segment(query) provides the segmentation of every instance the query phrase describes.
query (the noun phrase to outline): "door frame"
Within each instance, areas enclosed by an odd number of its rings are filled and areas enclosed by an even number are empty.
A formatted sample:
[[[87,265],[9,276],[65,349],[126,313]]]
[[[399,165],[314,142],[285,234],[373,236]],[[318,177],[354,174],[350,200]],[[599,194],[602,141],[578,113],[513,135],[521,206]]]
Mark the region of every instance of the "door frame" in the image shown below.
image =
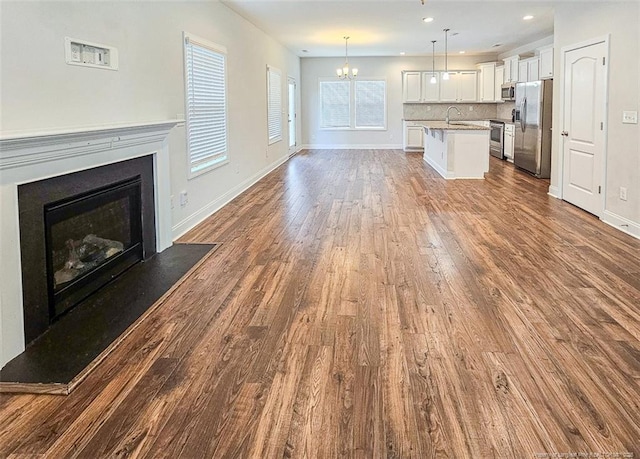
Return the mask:
[[[290,145],[291,134],[290,129],[291,123],[288,121],[287,143],[288,152],[290,156],[295,154],[297,152],[298,140],[298,121],[297,117],[298,109],[298,92],[297,94],[298,87],[296,79],[292,76],[288,75],[287,78],[287,113],[288,119],[291,115],[290,110],[291,106],[291,102],[289,99],[289,87],[292,83],[294,87],[294,102],[293,106],[294,110],[293,117],[294,115],[294,135],[295,141],[293,146]]]
[[[560,119],[558,123],[559,131],[555,134],[558,147],[559,157],[556,163],[558,166],[558,197],[564,200],[564,138],[560,134],[561,131],[566,130],[564,125],[565,117],[565,58],[567,53],[578,49],[603,43],[605,44],[604,86],[604,94],[602,110],[603,115],[602,119],[603,125],[603,148],[601,162],[601,175],[602,191],[600,195],[600,211],[598,217],[602,220],[606,206],[606,201],[607,185],[606,178],[607,174],[608,130],[609,106],[609,85],[610,51],[610,33],[603,36],[596,37],[580,42],[562,47],[560,55],[560,84],[558,101],[560,104],[560,111],[559,115]]]

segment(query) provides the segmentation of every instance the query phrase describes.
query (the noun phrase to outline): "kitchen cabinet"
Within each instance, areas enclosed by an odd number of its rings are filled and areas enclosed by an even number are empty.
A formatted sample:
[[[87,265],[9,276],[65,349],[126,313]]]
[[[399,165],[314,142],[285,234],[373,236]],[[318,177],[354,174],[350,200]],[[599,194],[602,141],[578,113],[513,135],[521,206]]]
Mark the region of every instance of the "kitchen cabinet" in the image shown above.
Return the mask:
[[[435,72],[436,79],[436,83],[432,84],[430,81],[434,73],[421,71],[403,71],[403,103],[439,102],[439,88],[440,76],[439,72]]]
[[[520,81],[518,80],[519,60],[519,56],[515,55],[508,58],[504,59],[504,83],[515,82]]]
[[[502,101],[501,96],[501,87],[504,81],[504,65],[496,66],[495,75],[495,87],[494,91],[495,97],[495,101]]]
[[[515,128],[514,124],[505,123],[504,138],[504,143],[503,147],[504,151],[504,156],[508,161],[513,162],[514,152],[514,139],[515,131],[514,133]]]
[[[477,71],[461,71],[459,72],[449,72],[450,79],[446,80],[441,79],[440,84],[440,102],[474,102],[478,100],[477,95]]]
[[[496,63],[482,63],[477,65],[478,71],[478,100],[485,102],[492,102],[496,100],[496,96],[495,92],[496,88]]]
[[[403,138],[403,147],[404,151],[423,150],[424,132],[423,121],[404,121]]]
[[[535,81],[539,80],[539,57],[530,57],[532,58],[525,59],[519,62],[519,77],[518,82],[524,82]]]
[[[440,72],[422,72],[422,102],[439,102],[440,84]],[[431,83],[432,76],[435,76],[436,80],[436,83]]]
[[[418,71],[403,71],[403,102],[408,103],[416,103],[421,102],[422,94],[421,95],[422,76],[422,72]]]
[[[553,72],[554,50],[552,45],[539,49],[539,79],[548,79],[553,78]]]

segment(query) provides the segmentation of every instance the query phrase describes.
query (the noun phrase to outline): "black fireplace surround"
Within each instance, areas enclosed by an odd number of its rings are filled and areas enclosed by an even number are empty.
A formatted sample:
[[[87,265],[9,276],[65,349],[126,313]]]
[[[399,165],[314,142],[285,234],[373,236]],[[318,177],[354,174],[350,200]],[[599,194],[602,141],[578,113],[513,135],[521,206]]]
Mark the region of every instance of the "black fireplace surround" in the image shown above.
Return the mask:
[[[153,167],[153,156],[149,155],[18,186],[18,194],[25,342],[29,343],[46,331],[52,322],[90,294],[98,294],[101,287],[134,264],[155,254],[155,217]]]

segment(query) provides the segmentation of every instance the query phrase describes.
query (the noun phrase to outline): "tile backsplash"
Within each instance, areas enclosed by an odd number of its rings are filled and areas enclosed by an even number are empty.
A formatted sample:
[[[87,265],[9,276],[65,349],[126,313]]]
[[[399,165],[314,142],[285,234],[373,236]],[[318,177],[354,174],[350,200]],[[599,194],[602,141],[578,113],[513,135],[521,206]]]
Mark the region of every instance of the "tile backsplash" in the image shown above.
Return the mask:
[[[505,104],[493,104],[489,103],[477,104],[472,103],[432,104],[427,104],[423,103],[415,104],[405,103],[403,106],[403,116],[404,120],[444,120],[446,116],[446,111],[449,106],[453,106],[458,108],[463,115],[458,115],[454,109],[450,111],[451,120],[481,120],[495,118],[497,117],[497,105],[507,105]],[[511,107],[508,111],[508,118],[511,118]]]
[[[511,102],[507,102],[500,104],[496,104],[497,106],[497,117],[500,119],[511,119],[512,117],[512,111],[515,107],[515,102],[513,101],[509,101]]]

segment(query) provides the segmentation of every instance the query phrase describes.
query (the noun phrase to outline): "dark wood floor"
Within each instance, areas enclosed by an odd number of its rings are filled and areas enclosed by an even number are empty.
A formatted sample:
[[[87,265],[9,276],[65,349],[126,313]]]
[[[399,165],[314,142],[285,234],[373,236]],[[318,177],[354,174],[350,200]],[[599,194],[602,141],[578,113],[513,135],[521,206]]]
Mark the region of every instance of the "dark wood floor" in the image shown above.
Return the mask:
[[[0,457],[93,457],[382,458],[516,458],[559,457],[560,453],[640,454],[640,242],[601,223],[592,216],[547,195],[548,182],[532,178],[493,158],[485,181],[444,181],[419,156],[398,151],[314,151],[301,153],[184,237],[188,242],[223,242],[222,246],[94,372],[69,396],[3,395],[0,401]]]

